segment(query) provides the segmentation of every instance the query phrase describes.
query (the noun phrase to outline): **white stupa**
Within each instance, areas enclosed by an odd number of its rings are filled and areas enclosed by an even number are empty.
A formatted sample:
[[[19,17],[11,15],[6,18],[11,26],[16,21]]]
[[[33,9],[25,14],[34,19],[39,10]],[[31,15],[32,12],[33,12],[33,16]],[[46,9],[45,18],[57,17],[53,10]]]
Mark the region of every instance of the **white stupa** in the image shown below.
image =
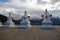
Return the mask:
[[[11,13],[9,13],[9,17],[8,17],[6,22],[5,23],[4,27],[14,27],[14,23],[12,21]]]
[[[3,27],[2,23],[0,21],[0,27]]]
[[[20,27],[21,28],[26,28],[31,27],[31,25],[27,15],[26,10],[24,16],[24,17],[21,22]]]
[[[46,8],[44,15],[43,14],[43,19],[41,28],[53,28],[52,23],[52,21],[50,19],[52,15],[51,16],[47,10]]]

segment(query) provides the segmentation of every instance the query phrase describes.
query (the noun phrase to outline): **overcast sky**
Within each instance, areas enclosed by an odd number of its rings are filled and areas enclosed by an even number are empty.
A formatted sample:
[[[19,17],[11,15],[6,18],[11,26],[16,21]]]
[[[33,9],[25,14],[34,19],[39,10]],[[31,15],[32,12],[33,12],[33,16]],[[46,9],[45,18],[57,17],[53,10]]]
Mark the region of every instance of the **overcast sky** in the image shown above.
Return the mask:
[[[4,13],[4,12],[13,12],[15,14],[23,15],[24,12],[26,9],[27,13],[29,13],[31,15],[35,16],[35,17],[40,17],[41,14],[43,14],[43,12],[45,9],[48,9],[48,11],[52,14],[53,14],[53,16],[57,16],[60,17],[60,0],[0,0],[0,12],[1,14],[6,14],[6,13]],[[3,11],[5,11],[3,12]],[[3,12],[3,13],[2,13]]]

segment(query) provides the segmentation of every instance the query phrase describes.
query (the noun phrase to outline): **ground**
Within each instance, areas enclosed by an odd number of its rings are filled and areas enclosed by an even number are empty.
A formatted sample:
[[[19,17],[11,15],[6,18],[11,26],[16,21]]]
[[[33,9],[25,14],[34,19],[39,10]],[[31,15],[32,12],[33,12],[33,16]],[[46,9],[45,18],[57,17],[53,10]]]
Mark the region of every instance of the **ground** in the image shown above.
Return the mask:
[[[0,28],[0,40],[60,40],[60,26],[56,26],[58,25],[54,26],[56,28],[52,29],[40,29],[40,27],[35,26],[37,27],[33,27],[26,29],[13,28]]]

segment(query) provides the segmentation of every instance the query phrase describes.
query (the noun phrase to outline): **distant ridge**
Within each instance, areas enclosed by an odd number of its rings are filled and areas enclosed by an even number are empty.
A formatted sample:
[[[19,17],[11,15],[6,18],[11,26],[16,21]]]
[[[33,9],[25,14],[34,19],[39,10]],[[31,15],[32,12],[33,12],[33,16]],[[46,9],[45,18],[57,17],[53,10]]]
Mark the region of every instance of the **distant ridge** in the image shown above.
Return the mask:
[[[32,25],[41,25],[43,19],[35,19],[37,20],[30,19]],[[51,20],[53,23],[53,25],[60,25],[60,18],[58,17],[52,17]],[[7,17],[1,14],[0,15],[0,21],[3,23],[7,21]],[[18,25],[18,23],[19,25],[22,19],[16,20],[12,19],[13,22]]]

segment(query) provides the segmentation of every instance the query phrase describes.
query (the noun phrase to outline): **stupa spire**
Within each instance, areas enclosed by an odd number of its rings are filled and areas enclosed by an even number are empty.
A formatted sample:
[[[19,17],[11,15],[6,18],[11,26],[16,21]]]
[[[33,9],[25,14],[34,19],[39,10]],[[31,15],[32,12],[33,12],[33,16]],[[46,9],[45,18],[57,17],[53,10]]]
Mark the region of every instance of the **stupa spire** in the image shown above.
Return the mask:
[[[47,17],[47,8],[46,10],[46,19]]]
[[[26,11],[25,10],[24,17],[25,18],[29,17],[28,16]]]
[[[47,9],[45,9],[44,17],[47,18],[51,17],[50,16],[50,15]]]

